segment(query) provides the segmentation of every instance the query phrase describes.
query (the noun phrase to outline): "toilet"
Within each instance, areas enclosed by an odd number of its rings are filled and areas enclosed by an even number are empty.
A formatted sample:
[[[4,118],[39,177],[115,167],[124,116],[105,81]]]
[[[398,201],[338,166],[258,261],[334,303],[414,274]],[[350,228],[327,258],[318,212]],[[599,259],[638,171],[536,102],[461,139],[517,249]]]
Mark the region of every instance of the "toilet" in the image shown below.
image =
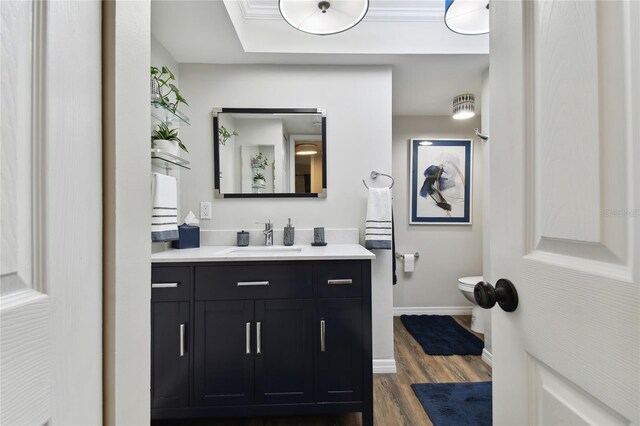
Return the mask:
[[[469,301],[473,303],[471,325],[471,329],[476,332],[484,334],[484,325],[483,316],[484,318],[483,309],[476,303],[474,296],[474,288],[477,283],[483,280],[483,276],[470,276],[459,278],[458,283],[458,288]]]

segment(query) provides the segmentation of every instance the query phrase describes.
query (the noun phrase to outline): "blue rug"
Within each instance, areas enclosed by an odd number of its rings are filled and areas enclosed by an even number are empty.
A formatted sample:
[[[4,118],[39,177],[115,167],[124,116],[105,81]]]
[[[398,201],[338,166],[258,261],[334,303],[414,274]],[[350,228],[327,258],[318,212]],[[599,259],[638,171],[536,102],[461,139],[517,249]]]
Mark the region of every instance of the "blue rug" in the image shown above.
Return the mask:
[[[411,385],[415,393],[434,426],[492,426],[492,382],[477,382],[475,383],[449,383],[415,384]]]
[[[407,330],[423,348],[424,352],[429,355],[481,355],[484,345],[482,340],[461,326],[451,316],[427,315],[402,315],[401,320]]]

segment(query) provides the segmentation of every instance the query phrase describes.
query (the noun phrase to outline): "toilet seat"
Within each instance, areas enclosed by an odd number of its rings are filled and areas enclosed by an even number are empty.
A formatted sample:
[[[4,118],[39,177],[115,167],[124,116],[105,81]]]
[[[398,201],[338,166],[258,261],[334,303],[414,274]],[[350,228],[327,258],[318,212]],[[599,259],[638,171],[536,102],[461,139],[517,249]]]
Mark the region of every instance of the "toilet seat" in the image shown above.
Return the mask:
[[[481,281],[484,281],[483,276],[469,276],[467,277],[463,277],[458,280],[458,287],[465,290],[469,291],[473,291],[473,288],[474,290],[476,284]]]
[[[483,310],[477,303],[474,296],[474,290],[477,283],[484,280],[484,276],[469,276],[467,277],[463,277],[458,279],[458,288],[466,299],[473,304],[472,308],[471,329],[476,332],[480,333],[484,333],[484,317]]]
[[[480,281],[484,281],[484,277],[481,275],[474,275],[469,277],[463,277],[458,279],[458,289],[467,300],[473,304],[471,311],[471,330],[472,330],[478,333],[484,333],[484,323],[482,309],[475,300],[474,294],[474,290],[476,286]]]

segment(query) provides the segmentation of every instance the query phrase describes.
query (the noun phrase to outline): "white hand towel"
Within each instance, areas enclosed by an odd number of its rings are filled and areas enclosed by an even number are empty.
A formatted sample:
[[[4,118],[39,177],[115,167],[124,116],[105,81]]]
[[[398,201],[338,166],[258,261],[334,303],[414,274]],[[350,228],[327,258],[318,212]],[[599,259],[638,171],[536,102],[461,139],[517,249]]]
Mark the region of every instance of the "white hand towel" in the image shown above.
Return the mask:
[[[367,205],[366,220],[365,245],[366,249],[392,249],[392,232],[391,193],[389,188],[373,188],[369,188]]]
[[[415,258],[414,254],[404,254],[404,272],[414,272],[415,266]]]
[[[153,173],[152,184],[152,242],[177,240],[179,237],[177,219],[177,183],[174,177],[158,173]]]

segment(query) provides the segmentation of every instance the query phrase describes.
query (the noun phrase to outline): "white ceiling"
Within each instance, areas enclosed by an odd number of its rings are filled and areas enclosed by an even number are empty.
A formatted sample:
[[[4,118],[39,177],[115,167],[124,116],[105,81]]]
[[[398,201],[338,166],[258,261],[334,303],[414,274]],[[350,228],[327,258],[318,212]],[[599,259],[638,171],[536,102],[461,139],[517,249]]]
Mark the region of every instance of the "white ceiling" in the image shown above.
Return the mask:
[[[279,15],[276,0],[173,1],[153,0],[151,31],[179,63],[256,64],[371,65],[391,65],[393,72],[393,115],[450,115],[452,97],[462,93],[474,93],[479,99],[482,73],[488,66],[488,36],[463,36],[450,32],[443,24],[444,1],[420,0],[394,1],[372,0],[366,20],[347,32],[331,36],[315,36],[302,33],[289,26]]]

